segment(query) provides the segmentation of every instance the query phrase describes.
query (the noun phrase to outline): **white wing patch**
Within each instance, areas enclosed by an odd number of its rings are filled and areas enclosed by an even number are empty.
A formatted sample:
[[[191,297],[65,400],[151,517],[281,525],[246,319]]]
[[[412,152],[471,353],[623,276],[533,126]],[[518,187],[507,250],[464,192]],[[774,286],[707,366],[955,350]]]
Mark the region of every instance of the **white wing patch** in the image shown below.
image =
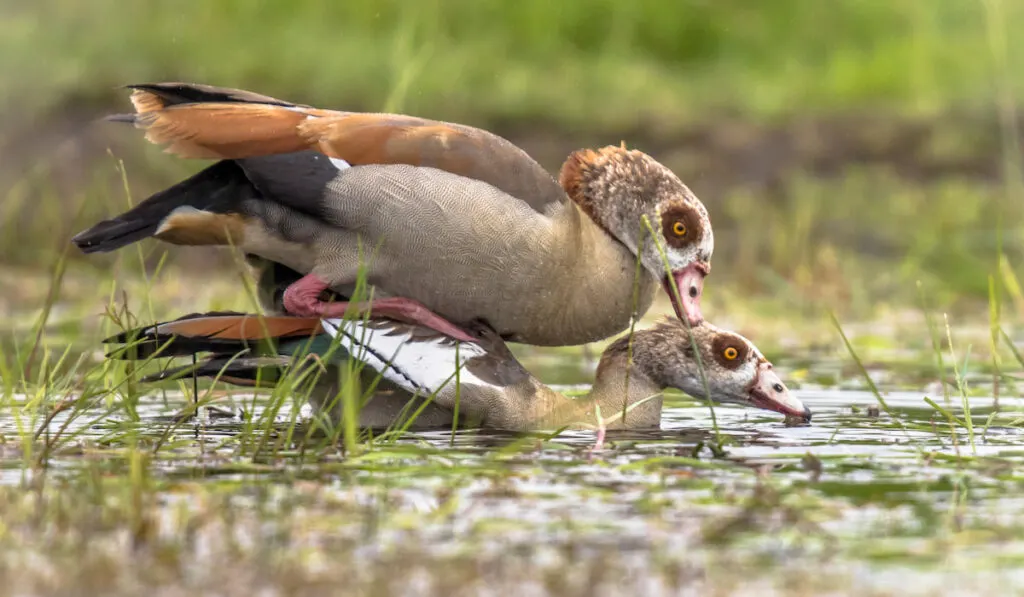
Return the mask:
[[[347,169],[351,167],[350,163],[349,163],[343,159],[331,157],[328,158],[332,165],[340,171]]]
[[[449,342],[440,339],[418,340],[412,341],[410,333],[402,333],[404,324],[396,324],[396,328],[384,329],[367,326],[360,320],[324,319],[321,325],[333,337],[341,337],[340,344],[354,357],[382,374],[385,378],[412,393],[418,392],[422,395],[433,394],[449,383],[455,384],[457,367],[459,383],[483,386],[493,386],[472,374],[464,365],[466,360],[486,354],[485,350],[477,344]]]

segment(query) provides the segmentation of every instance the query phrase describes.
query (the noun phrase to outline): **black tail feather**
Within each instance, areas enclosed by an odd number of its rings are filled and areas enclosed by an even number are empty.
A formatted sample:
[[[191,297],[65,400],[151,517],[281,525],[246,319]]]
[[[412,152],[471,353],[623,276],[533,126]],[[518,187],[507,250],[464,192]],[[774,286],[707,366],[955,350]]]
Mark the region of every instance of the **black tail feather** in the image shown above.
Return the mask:
[[[159,324],[124,331],[103,340],[103,344],[120,344],[124,345],[108,352],[105,356],[110,359],[135,361],[153,358],[167,358],[193,355],[197,353],[210,352],[220,354],[235,355],[244,353],[253,348],[254,343],[237,340],[231,340],[215,338],[188,337],[167,333],[159,332]],[[194,313],[179,317],[176,321],[205,317],[245,315],[241,312],[225,311]]]
[[[102,340],[103,344],[131,342],[133,338],[139,337],[143,332],[152,328],[154,326],[145,326],[129,330],[126,330]],[[210,311],[208,312],[202,312],[192,313],[178,317],[173,321],[180,321],[207,317],[228,316],[243,316],[247,313],[236,311]]]
[[[200,378],[220,379],[236,385],[255,386],[260,382],[264,385],[271,386],[280,379],[291,362],[289,358],[284,356],[274,357],[233,357],[215,356],[199,362],[171,368],[141,378],[139,383],[149,383],[195,377]]]
[[[153,195],[119,216],[99,223],[75,236],[72,241],[83,253],[109,252],[151,236],[155,233],[161,223],[171,212],[180,207],[192,207],[197,209],[224,213],[242,201],[258,193],[241,168],[232,160],[223,160],[171,187]]]
[[[258,342],[250,341],[176,335],[159,331],[162,323],[121,332],[104,339],[103,344],[124,344],[107,354],[107,358],[134,361],[141,361],[151,358],[195,357],[201,353],[211,353],[197,362],[168,368],[141,378],[140,383],[147,383],[194,377],[215,379],[244,386],[272,385],[284,375],[293,357],[286,354],[278,354],[274,351],[258,354],[253,350]],[[235,311],[214,311],[188,314],[173,321],[246,315]]]
[[[217,339],[184,338],[179,336],[167,335],[161,335],[157,337],[148,337],[142,338],[136,342],[129,341],[123,346],[110,351],[104,356],[110,359],[136,361],[152,358],[168,358],[186,356],[204,352],[225,353],[244,353],[253,347],[241,341]]]
[[[149,92],[161,99],[166,107],[188,104],[201,103],[255,103],[293,107],[308,107],[239,89],[224,88],[200,84],[172,82],[170,83],[149,83],[126,85],[127,88]]]

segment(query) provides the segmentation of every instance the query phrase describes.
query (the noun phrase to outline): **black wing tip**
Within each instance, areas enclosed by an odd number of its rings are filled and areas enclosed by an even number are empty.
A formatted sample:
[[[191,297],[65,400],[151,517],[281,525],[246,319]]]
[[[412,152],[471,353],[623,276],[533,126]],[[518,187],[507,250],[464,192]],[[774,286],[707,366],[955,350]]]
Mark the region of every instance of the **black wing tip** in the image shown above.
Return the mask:
[[[176,370],[164,371],[148,375],[138,379],[138,383],[147,384],[156,383],[169,380],[178,380],[183,378],[192,371],[182,371],[175,369]]]
[[[137,114],[123,113],[118,114],[112,114],[101,118],[102,121],[109,122],[125,123],[133,125],[137,123]]]
[[[108,337],[101,340],[101,344],[122,344],[128,342],[133,338],[141,340],[145,337],[144,331],[148,329],[148,325],[146,328],[139,328],[123,331]]]
[[[124,85],[122,88],[148,92],[157,96],[167,103],[164,107],[210,102],[219,103],[256,103],[288,107],[310,108],[311,107],[236,88],[216,86],[207,84],[180,81],[178,82],[138,83]]]
[[[105,249],[103,242],[98,239],[93,238],[87,232],[81,233],[72,238],[71,241],[82,253],[88,254],[100,252],[106,252],[112,249]]]
[[[108,220],[97,224],[90,228],[75,235],[71,241],[79,250],[86,254],[101,252],[110,252],[125,246],[152,236],[158,225],[144,221],[128,221]]]
[[[239,311],[223,310],[213,311],[195,312],[183,315],[175,319],[138,327],[120,332],[101,341],[103,343],[124,343],[129,341],[134,338],[139,339],[145,338],[147,333],[162,326],[186,320],[209,317],[230,317],[245,316],[250,314]]]
[[[106,359],[135,361],[153,358],[172,358],[207,353],[238,355],[249,353],[252,348],[252,341],[213,338],[185,335],[161,331],[161,326],[196,318],[234,317],[247,315],[246,313],[231,311],[207,311],[187,314],[171,321],[166,321],[122,331],[102,340],[102,344],[121,344],[105,354]]]
[[[86,254],[103,253],[110,252],[116,249],[118,247],[109,247],[105,246],[101,243],[85,242],[74,242],[75,245],[81,253]]]
[[[155,93],[163,92],[185,88],[192,88],[200,85],[184,82],[140,82],[138,83],[132,83],[121,85],[118,89],[136,90],[147,91]]]
[[[251,348],[241,343],[235,341],[215,340],[204,340],[172,335],[163,335],[139,337],[134,343],[131,339],[124,342],[118,347],[105,354],[105,359],[124,361],[139,361],[153,359],[168,359],[193,356],[203,353],[212,353],[216,355],[225,355],[238,356],[251,353]]]

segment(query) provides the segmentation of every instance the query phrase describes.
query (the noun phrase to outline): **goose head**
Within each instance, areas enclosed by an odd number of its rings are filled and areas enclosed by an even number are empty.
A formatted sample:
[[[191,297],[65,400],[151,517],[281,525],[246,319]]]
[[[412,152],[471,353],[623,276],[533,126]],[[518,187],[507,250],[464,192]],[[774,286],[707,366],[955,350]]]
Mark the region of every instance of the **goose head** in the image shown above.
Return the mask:
[[[705,276],[710,272],[710,262],[714,249],[713,231],[706,208],[691,190],[670,170],[645,153],[612,145],[596,150],[580,150],[571,154],[562,167],[559,181],[571,199],[600,226],[637,256],[646,271],[660,281],[670,297],[677,316],[695,326],[703,321],[700,305]],[[672,290],[673,283],[678,287],[679,301]],[[650,230],[642,223],[645,215],[650,223]],[[667,257],[668,273],[665,266],[662,249]]]
[[[635,333],[632,347],[634,368],[660,387],[678,389],[693,397],[773,411],[810,422],[812,412],[798,399],[790,393],[770,363],[751,341],[738,334],[718,328],[706,322],[687,330],[685,324],[678,319],[667,318],[652,327]],[[628,341],[628,337],[617,340],[606,352],[624,352]]]

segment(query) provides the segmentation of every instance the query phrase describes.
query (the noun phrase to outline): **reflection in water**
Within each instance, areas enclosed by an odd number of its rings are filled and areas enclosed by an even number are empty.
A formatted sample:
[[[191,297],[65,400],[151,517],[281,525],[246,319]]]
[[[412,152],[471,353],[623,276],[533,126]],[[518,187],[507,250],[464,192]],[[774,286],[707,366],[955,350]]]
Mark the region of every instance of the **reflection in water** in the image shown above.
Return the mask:
[[[48,427],[77,435],[77,440],[119,445],[128,430],[151,442],[174,442],[173,455],[154,464],[167,479],[215,479],[245,487],[259,480],[288,492],[297,474],[319,482],[342,502],[375,504],[385,483],[390,512],[434,513],[454,495],[459,499],[451,518],[424,520],[416,532],[436,550],[457,549],[467,541],[485,541],[474,549],[504,549],[569,541],[592,548],[609,545],[622,554],[657,548],[692,558],[708,557],[710,544],[742,545],[742,552],[790,568],[795,560],[783,557],[778,542],[784,535],[791,551],[812,550],[842,537],[850,565],[868,566],[856,559],[858,549],[886,549],[897,554],[913,541],[939,534],[935,520],[945,520],[964,470],[955,459],[957,453],[999,457],[1013,463],[1020,430],[1009,425],[1014,416],[996,416],[982,432],[994,404],[991,399],[971,398],[976,431],[973,449],[963,427],[951,432],[945,419],[912,392],[886,394],[891,413],[871,414],[865,407],[876,401],[866,392],[803,390],[796,395],[814,410],[814,424],[788,428],[778,414],[729,406],[716,407],[717,434],[708,407],[680,399],[667,399],[661,430],[609,432],[601,449],[594,452],[594,432],[568,431],[556,436],[481,430],[415,432],[347,460],[340,452],[299,462],[280,455],[268,469],[239,471],[239,437],[246,423],[235,414],[256,404],[255,420],[265,405],[247,398],[218,405],[229,415],[182,422],[175,415],[187,405],[183,398],[141,400],[137,422],[120,415],[96,421],[98,413],[58,414]],[[990,525],[996,516],[1011,520],[1024,514],[1024,501],[1007,499],[1006,489],[1014,486],[996,475],[980,474],[971,478],[972,517],[976,525]],[[912,575],[919,586],[934,586],[944,573],[893,565],[865,586],[884,586],[894,578]],[[824,523],[803,527],[805,515],[786,503],[794,495],[831,509]],[[6,467],[0,470],[0,484],[20,484],[26,479],[15,449],[6,446]],[[51,475],[73,475],[82,457],[77,453],[59,453],[51,460]],[[469,531],[497,520],[516,521],[492,544]],[[5,413],[0,419],[0,435],[19,438],[18,429],[31,423]],[[379,541],[409,542],[407,530],[381,531]],[[275,430],[280,438],[290,430],[291,410],[284,408]],[[93,451],[88,458],[124,459],[124,451]],[[710,448],[721,437],[726,456],[716,459]],[[989,549],[1009,550],[1014,540]],[[977,557],[985,559],[988,549],[976,547]],[[956,401],[948,411],[962,417]],[[895,523],[903,535],[886,532]],[[304,437],[301,427],[291,437]]]
[[[608,431],[605,444],[670,446],[678,451],[715,443],[719,436],[730,454],[740,454],[746,459],[762,456],[776,458],[781,452],[801,456],[808,448],[817,453],[860,455],[910,453],[923,450],[954,454],[949,450],[970,444],[967,431],[961,427],[951,434],[948,423],[925,402],[918,392],[891,392],[884,396],[894,418],[887,413],[873,414],[867,408],[877,402],[870,392],[830,390],[810,390],[793,392],[815,411],[812,425],[786,426],[778,414],[730,405],[714,407],[717,434],[709,407],[698,402],[668,398],[659,430]],[[183,397],[164,394],[160,399],[141,400],[137,408],[139,422],[129,422],[121,413],[101,418],[102,410],[74,414],[70,411],[56,415],[49,424],[49,430],[61,429],[84,440],[105,438],[115,429],[136,428],[143,434],[166,435],[169,427],[177,437],[210,435],[228,437],[243,430],[240,414],[255,404],[251,419],[259,419],[266,405],[247,397],[231,406],[223,404],[203,410],[204,418],[183,419],[180,415],[188,404]],[[539,432],[526,434],[493,430],[458,430],[453,437],[450,429],[410,433],[398,442],[427,442],[440,448],[499,448],[548,439],[551,434]],[[1016,403],[1003,398],[1004,416],[988,422],[994,403],[992,398],[972,397],[970,401],[976,432],[976,453],[998,451],[1005,443],[1017,440],[1021,431],[1015,426],[1004,426],[1016,418],[1005,410]],[[554,438],[560,446],[591,447],[595,436],[594,432],[566,430]],[[20,429],[40,423],[0,413],[0,434],[17,438]],[[293,417],[286,407],[277,417],[279,431],[288,428]],[[943,406],[961,418],[962,414],[958,399]]]

